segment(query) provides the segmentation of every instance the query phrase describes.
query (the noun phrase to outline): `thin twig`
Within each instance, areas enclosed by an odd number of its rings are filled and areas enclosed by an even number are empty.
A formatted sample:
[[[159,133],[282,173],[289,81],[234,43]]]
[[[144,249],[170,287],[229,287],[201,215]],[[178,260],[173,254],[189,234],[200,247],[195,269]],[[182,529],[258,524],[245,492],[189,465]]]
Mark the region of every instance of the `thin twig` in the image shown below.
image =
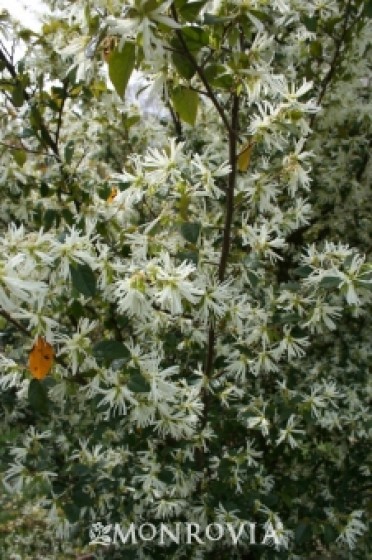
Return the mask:
[[[5,52],[8,57],[11,58],[11,54],[8,50],[8,49],[4,43],[2,39],[0,39],[0,47],[3,51],[4,52]]]
[[[29,337],[31,337],[31,335],[27,328],[22,325],[21,323],[11,316],[8,312],[1,308],[0,311],[0,315],[5,318],[8,322],[12,323],[16,328],[24,334]]]
[[[224,28],[220,40],[220,45],[219,50],[224,51],[230,54],[231,56],[232,49],[227,47],[224,47],[222,44],[228,31],[231,27],[233,24],[233,22],[229,22]],[[201,66],[202,66],[203,70],[207,64],[211,59],[217,51],[217,49],[215,49],[209,46],[210,51],[209,53],[204,60]]]
[[[197,93],[201,95],[203,95],[209,97],[209,93],[206,91],[204,91],[198,88],[192,87],[194,86],[189,86],[189,89],[196,92]]]
[[[169,102],[168,101],[167,105],[169,109],[171,116],[176,132],[177,138],[180,139],[182,138],[182,127],[181,123],[174,110],[171,103]]]
[[[58,146],[51,136],[51,135],[46,125],[38,108],[33,104],[33,108],[37,121],[38,121],[41,134],[41,141],[46,143],[52,151],[56,159],[61,163],[61,158],[59,152]],[[22,94],[25,101],[31,102],[31,97],[23,85],[19,78],[14,66],[8,59],[0,47],[0,60],[4,62],[5,67],[8,71],[17,84],[22,88]]]
[[[205,373],[207,378],[210,378],[213,367],[214,358],[215,336],[215,329],[213,323],[209,326],[208,338],[207,351],[205,367]],[[206,412],[207,408],[208,408],[207,404],[207,400],[205,398],[205,406],[204,411]]]
[[[229,161],[231,169],[228,179],[228,184],[226,204],[225,224],[224,229],[221,255],[219,265],[218,276],[221,283],[225,277],[227,263],[230,251],[231,239],[231,231],[233,218],[234,204],[234,197],[237,168],[237,149],[238,127],[239,103],[239,97],[235,92],[233,96],[231,124],[229,128]],[[207,352],[205,366],[205,374],[208,379],[212,373],[214,358],[215,336],[215,329],[212,323],[209,328]]]
[[[6,142],[0,141],[0,145],[5,147],[11,150],[17,151],[18,150],[22,150],[28,153],[30,153],[38,155],[43,155],[47,157],[51,157],[49,152],[44,152],[36,150],[31,149],[27,147],[21,142],[21,145],[19,146],[8,144]]]
[[[62,90],[63,95],[61,105],[59,109],[57,127],[55,138],[55,143],[58,148],[59,142],[61,129],[62,125],[63,113],[64,108],[67,97],[68,89],[68,78],[63,79],[63,92]]]
[[[338,66],[338,60],[340,56],[341,52],[341,48],[344,42],[346,34],[348,30],[348,26],[350,11],[351,0],[348,0],[345,10],[345,16],[342,29],[340,36],[336,39],[335,44],[335,49],[329,69],[321,84],[321,89],[317,99],[317,105],[321,104],[322,100],[325,95],[329,85],[331,82]],[[317,113],[313,113],[310,119],[310,126],[312,129]]]
[[[231,133],[230,124],[223,108],[219,102],[210,85],[205,75],[203,68],[199,65],[189,49],[183,36],[181,31],[177,29],[176,34],[182,46],[184,53],[195,69],[207,92],[210,99],[214,105],[221,118],[226,129]],[[177,12],[173,3],[171,7],[171,12],[173,17],[176,22],[178,21]]]

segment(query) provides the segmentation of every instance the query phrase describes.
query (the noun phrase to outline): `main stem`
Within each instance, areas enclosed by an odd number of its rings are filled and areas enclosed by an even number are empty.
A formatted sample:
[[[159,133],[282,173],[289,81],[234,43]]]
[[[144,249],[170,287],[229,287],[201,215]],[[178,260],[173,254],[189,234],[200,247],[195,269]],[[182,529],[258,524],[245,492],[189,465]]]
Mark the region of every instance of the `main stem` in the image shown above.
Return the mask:
[[[218,272],[219,281],[222,282],[225,278],[226,270],[231,244],[231,231],[233,219],[234,207],[234,196],[236,180],[237,166],[238,117],[239,115],[239,97],[235,92],[232,99],[231,122],[228,128],[229,154],[230,171],[228,179],[225,220],[221,253]],[[213,369],[215,347],[215,330],[214,321],[212,317],[208,332],[207,350],[205,364],[205,376],[208,381],[211,377]],[[202,396],[204,406],[202,422],[202,429],[206,426],[208,419],[210,402],[208,388],[204,387]],[[197,454],[197,462],[202,470],[205,466],[205,453],[200,449]]]
[[[238,129],[239,99],[238,95],[234,92],[233,97],[231,116],[231,123],[228,134],[229,142],[229,156],[230,172],[228,178],[228,183],[226,203],[225,223],[224,227],[222,247],[219,265],[218,274],[219,281],[222,282],[225,278],[226,270],[231,244],[231,232],[234,209],[234,197],[237,168],[237,149]],[[205,374],[207,378],[210,378],[213,368],[215,340],[215,330],[213,321],[209,328],[207,353],[205,367]]]
[[[219,267],[219,279],[221,283],[225,279],[226,267],[230,251],[231,239],[231,231],[234,208],[234,196],[236,179],[237,165],[237,150],[238,128],[239,102],[239,97],[235,92],[233,96],[232,110],[231,127],[229,131],[229,163],[231,169],[228,178],[228,184],[226,206],[225,224],[223,242]]]

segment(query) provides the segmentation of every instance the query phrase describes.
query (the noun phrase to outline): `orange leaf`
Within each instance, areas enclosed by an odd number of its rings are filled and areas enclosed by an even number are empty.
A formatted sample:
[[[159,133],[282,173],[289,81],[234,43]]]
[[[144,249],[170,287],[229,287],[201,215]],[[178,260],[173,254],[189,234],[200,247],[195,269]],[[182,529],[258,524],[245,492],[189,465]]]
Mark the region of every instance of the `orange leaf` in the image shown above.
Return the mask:
[[[109,203],[112,203],[115,198],[116,197],[118,193],[118,189],[114,188],[112,188],[110,193],[107,199],[108,204]]]
[[[30,353],[28,362],[29,368],[33,377],[37,379],[44,379],[49,372],[53,364],[54,360],[54,351],[51,345],[42,337],[38,337]]]

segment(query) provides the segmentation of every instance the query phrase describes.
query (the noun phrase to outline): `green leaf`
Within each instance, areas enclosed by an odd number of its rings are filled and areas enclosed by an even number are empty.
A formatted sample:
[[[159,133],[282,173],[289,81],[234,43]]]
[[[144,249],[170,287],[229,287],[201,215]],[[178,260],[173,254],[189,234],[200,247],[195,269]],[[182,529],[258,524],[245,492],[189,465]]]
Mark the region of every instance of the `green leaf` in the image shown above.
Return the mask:
[[[67,518],[70,523],[74,523],[78,521],[80,516],[80,510],[78,506],[72,503],[67,503],[62,506],[64,512]]]
[[[32,409],[39,413],[44,414],[48,411],[48,396],[46,388],[44,384],[40,381],[36,379],[32,379],[30,382],[28,392],[28,400],[30,405]]]
[[[311,527],[308,523],[304,522],[300,522],[296,529],[295,534],[295,540],[297,544],[300,544],[308,540],[311,536],[312,530],[311,532]]]
[[[181,233],[184,238],[185,239],[189,242],[194,244],[197,242],[201,228],[201,224],[197,222],[191,222],[187,223],[183,223],[181,226]]]
[[[80,293],[88,297],[93,297],[96,293],[96,278],[91,268],[86,264],[75,263],[70,266],[70,270],[72,282],[73,287]]]
[[[66,208],[64,209],[63,209],[61,213],[66,223],[70,226],[72,226],[74,223],[74,216],[70,210]]]
[[[338,277],[326,276],[320,281],[319,286],[320,286],[327,289],[330,289],[339,287],[342,282],[342,279]]]
[[[218,77],[214,80],[213,84],[216,88],[217,87],[221,88],[225,90],[230,90],[233,88],[234,84],[234,79],[232,75],[230,74],[225,74],[223,75]]]
[[[199,256],[197,252],[195,251],[179,251],[176,256],[181,262],[185,261],[189,261],[196,265],[198,264],[198,260]]]
[[[125,120],[125,124],[128,129],[137,124],[141,119],[139,115],[134,115],[127,117]]]
[[[366,270],[364,273],[364,271],[359,275],[358,280],[361,284],[362,285],[365,283],[371,283],[372,281],[372,271]]]
[[[73,488],[72,497],[73,503],[79,508],[87,507],[91,506],[93,502],[92,503],[93,498],[90,497],[88,493],[84,492],[83,488],[84,484],[84,481],[83,483],[76,485],[74,489]]]
[[[14,150],[12,154],[14,159],[19,166],[22,167],[25,163],[27,159],[27,155],[25,151],[20,149],[21,150]]]
[[[330,524],[325,524],[324,529],[324,539],[327,544],[329,544],[335,541],[338,535],[338,531]]]
[[[188,80],[192,78],[195,74],[196,70],[194,66],[186,56],[182,54],[177,52],[172,52],[172,60],[174,65],[180,76]]]
[[[117,359],[122,359],[127,358],[131,355],[129,351],[125,345],[118,341],[112,340],[102,340],[95,345],[93,349],[93,353],[96,358],[103,361],[111,362]]]
[[[258,284],[260,279],[259,280],[259,276],[256,273],[251,270],[248,270],[247,268],[246,272],[248,279],[250,283],[253,288],[257,287]]]
[[[206,31],[199,27],[187,27],[181,31],[183,38],[186,43],[189,50],[195,53],[201,49],[209,44],[209,35]]]
[[[35,105],[34,104],[31,108],[30,113],[30,124],[33,130],[35,131],[39,130],[40,127],[42,123],[40,113]]]
[[[149,392],[150,390],[150,386],[149,384],[143,376],[138,372],[136,372],[136,373],[132,375],[128,383],[128,388],[133,392],[140,393],[145,392]]]
[[[190,27],[183,29],[180,33],[182,36],[183,42],[178,36],[174,36],[170,41],[170,45],[173,50],[172,56],[173,62],[180,75],[186,79],[190,79],[195,73],[195,68],[192,62],[185,56],[185,47],[184,43],[186,43],[188,50],[195,54],[203,47],[209,44],[209,35],[202,29],[198,27]]]
[[[223,64],[210,64],[204,68],[204,74],[208,81],[210,81],[214,79],[218,76],[220,76],[226,73],[227,69],[226,68]]]
[[[225,23],[231,20],[233,18],[229,17],[220,17],[210,13],[204,13],[203,24],[208,25],[216,25]]]
[[[74,65],[67,74],[66,77],[68,80],[70,84],[76,84],[77,80],[77,75],[78,65]]]
[[[316,17],[305,17],[303,20],[303,22],[307,30],[311,32],[316,32],[317,28],[318,18]]]
[[[343,262],[343,266],[346,268],[349,268],[351,265],[354,259],[355,254],[350,254],[345,258]]]
[[[13,90],[12,95],[12,102],[15,107],[20,107],[23,105],[24,101],[23,86],[19,83],[17,83]]]
[[[78,464],[73,464],[70,471],[73,476],[82,479],[84,476],[85,478],[90,474],[91,470],[87,465],[76,463]]]
[[[142,9],[144,14],[149,14],[154,10],[159,7],[159,0],[147,0],[143,5]]]
[[[184,5],[179,9],[179,13],[182,18],[186,21],[191,22],[195,20],[198,16],[201,10],[204,6],[206,4],[206,0],[200,0],[202,1],[188,2],[184,3]]]
[[[299,267],[294,270],[294,274],[299,277],[303,278],[307,278],[312,272],[313,271],[312,267],[308,266],[309,265],[305,265]]]
[[[266,22],[270,22],[271,20],[271,19],[270,15],[262,11],[251,9],[249,11],[250,15],[251,14],[259,20],[265,23]]]
[[[130,77],[135,65],[135,47],[134,43],[126,42],[121,50],[115,49],[109,58],[109,76],[119,96],[123,97]]]
[[[70,316],[72,315],[75,319],[79,320],[81,317],[85,316],[85,311],[83,305],[76,299],[72,301],[72,302],[68,309],[68,315]]]
[[[364,16],[365,14],[368,18],[372,18],[372,0],[368,0],[365,2],[364,9]]]
[[[56,219],[57,215],[57,211],[53,209],[47,209],[44,214],[43,219],[43,221],[44,231],[48,231],[52,226]]]
[[[41,181],[40,188],[40,193],[41,197],[45,197],[49,196],[50,191],[48,183],[44,182],[46,181]]]
[[[170,471],[166,469],[163,469],[162,471],[161,469],[158,475],[159,480],[169,485],[174,484],[174,474]]]
[[[209,64],[205,69],[205,75],[207,79],[212,85],[216,87],[220,87],[224,89],[231,89],[234,83],[234,80],[232,75],[224,65],[218,64]]]
[[[320,41],[312,41],[310,44],[310,53],[312,57],[316,58],[320,58],[322,56],[323,48],[322,50],[322,45]]]
[[[64,154],[65,160],[68,165],[71,163],[73,157],[74,151],[74,141],[70,140],[66,145],[64,150]]]
[[[173,91],[172,97],[172,101],[174,108],[179,115],[180,119],[193,126],[196,120],[198,108],[199,98],[197,93],[185,87],[180,86]]]

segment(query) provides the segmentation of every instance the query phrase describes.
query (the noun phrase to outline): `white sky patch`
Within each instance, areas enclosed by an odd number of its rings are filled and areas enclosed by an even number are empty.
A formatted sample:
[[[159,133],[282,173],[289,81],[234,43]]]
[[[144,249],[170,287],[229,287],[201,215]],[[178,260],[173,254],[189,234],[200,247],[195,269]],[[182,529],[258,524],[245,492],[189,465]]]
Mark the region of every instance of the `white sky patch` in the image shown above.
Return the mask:
[[[7,10],[13,18],[18,19],[26,27],[35,31],[39,31],[42,24],[41,20],[41,16],[47,12],[47,8],[41,0],[15,1],[9,0],[0,0],[0,11]]]
[[[23,26],[36,32],[40,32],[43,22],[43,16],[47,14],[49,10],[43,0],[0,0],[0,12],[5,9],[15,19],[19,21]],[[160,99],[154,99],[151,90],[147,89],[142,90],[146,82],[140,72],[134,71],[129,82],[126,94],[126,98],[129,103],[138,104],[143,112],[149,114],[156,115],[161,118],[169,118],[169,113]],[[23,54],[23,48],[17,48],[15,53],[18,60]]]

